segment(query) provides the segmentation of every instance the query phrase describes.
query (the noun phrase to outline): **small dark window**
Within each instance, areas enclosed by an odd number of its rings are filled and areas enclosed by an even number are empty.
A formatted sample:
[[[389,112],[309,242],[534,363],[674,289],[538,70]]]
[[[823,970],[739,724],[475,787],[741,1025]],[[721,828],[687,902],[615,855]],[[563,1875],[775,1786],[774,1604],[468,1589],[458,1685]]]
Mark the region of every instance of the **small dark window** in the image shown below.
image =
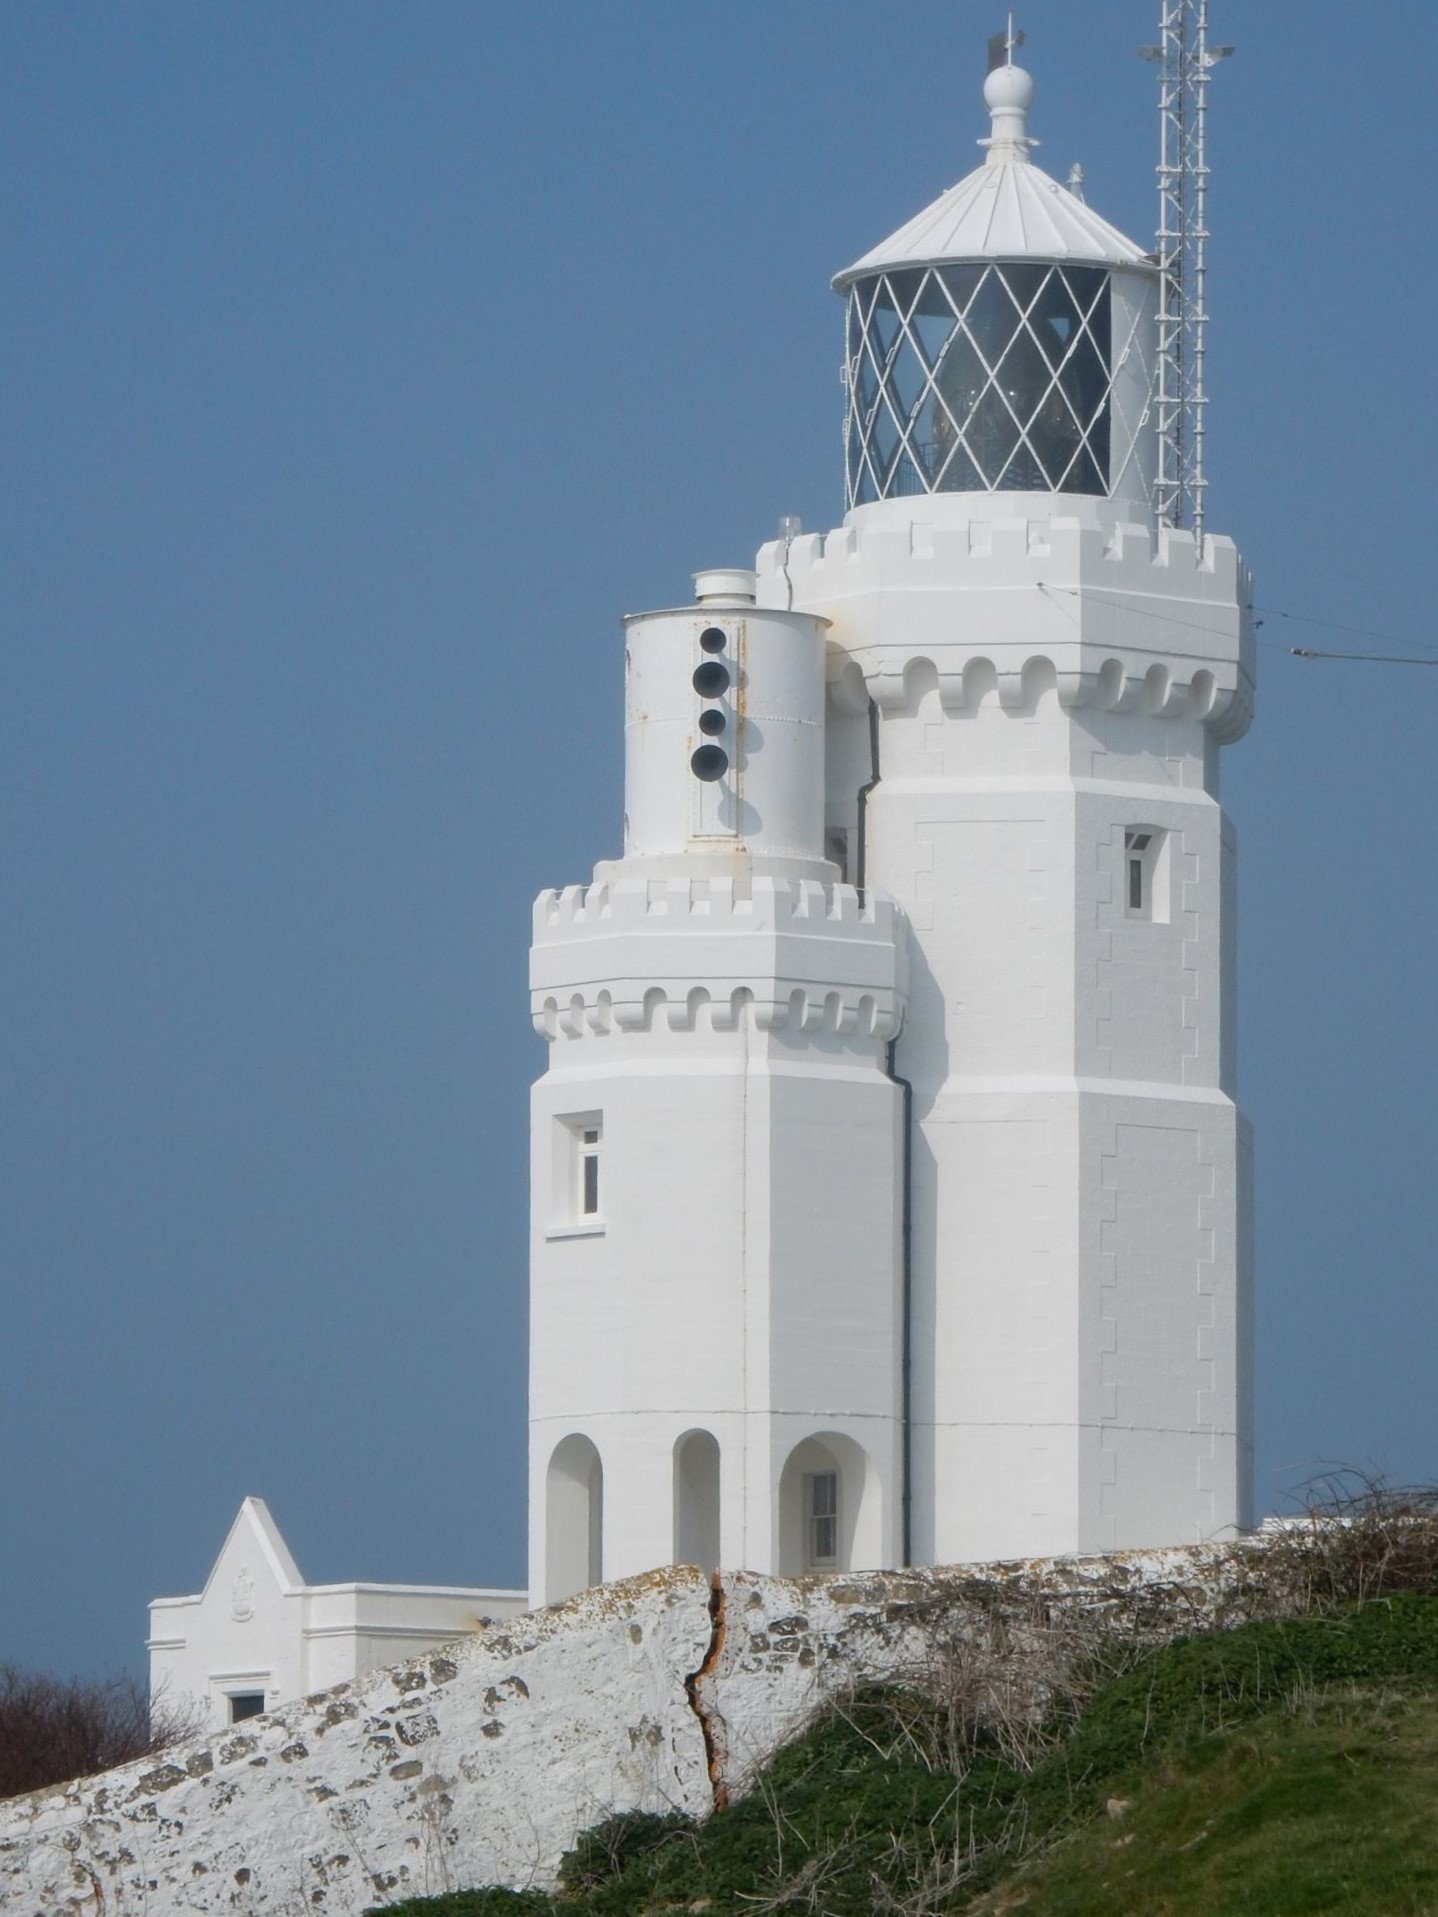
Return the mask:
[[[1147,915],[1150,902],[1148,894],[1150,885],[1148,874],[1149,858],[1155,835],[1151,830],[1131,829],[1125,832],[1126,901],[1128,913],[1136,915]]]
[[[727,690],[731,681],[729,669],[721,660],[709,659],[704,661],[695,669],[692,680],[695,690],[704,698],[717,698]]]
[[[705,652],[712,653],[723,652],[727,643],[727,634],[716,626],[710,626],[700,634],[700,645]]]
[[[598,1127],[584,1129],[582,1134],[581,1149],[581,1215],[592,1217],[599,1214],[599,1153],[600,1135]]]
[[[691,768],[695,776],[706,783],[718,780],[727,771],[729,763],[726,753],[717,745],[710,743],[699,747],[691,756]]]
[[[235,1723],[263,1714],[265,1709],[265,1695],[262,1691],[231,1694],[229,1699],[230,1715],[230,1722]]]
[[[838,1477],[836,1472],[819,1472],[809,1478],[809,1531],[810,1563],[816,1567],[836,1563],[838,1548]]]
[[[716,708],[706,708],[701,713],[699,719],[699,731],[709,737],[714,737],[723,733],[726,727],[726,718],[722,711]]]

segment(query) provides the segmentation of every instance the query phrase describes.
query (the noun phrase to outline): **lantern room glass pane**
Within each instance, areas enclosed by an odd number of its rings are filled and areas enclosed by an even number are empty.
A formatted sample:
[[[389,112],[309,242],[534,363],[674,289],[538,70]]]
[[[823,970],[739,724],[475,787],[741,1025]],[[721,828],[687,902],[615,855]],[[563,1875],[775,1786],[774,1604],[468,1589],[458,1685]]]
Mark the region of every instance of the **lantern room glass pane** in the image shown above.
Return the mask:
[[[928,373],[907,335],[901,341],[895,353],[889,375],[889,390],[896,403],[896,409],[906,424],[914,418],[922,401],[928,382]]]
[[[1021,323],[1019,312],[1000,271],[989,269],[964,316],[963,325],[991,371],[998,365]]]
[[[899,314],[887,276],[881,283],[879,295],[874,304],[869,323],[869,333],[876,359],[881,368],[885,367],[900,330]]]
[[[1054,269],[1045,264],[1012,262],[1002,267],[1002,278],[1018,306],[1023,312],[1028,312],[1041,290],[1052,275]]]
[[[899,431],[887,404],[881,403],[876,414],[870,436],[870,444],[876,468],[882,481],[892,464],[899,442]]]
[[[963,443],[955,442],[949,449],[941,470],[934,470],[932,490],[948,492],[987,491],[983,476]]]
[[[957,314],[962,318],[989,269],[982,265],[975,263],[949,266],[934,269],[935,277],[940,279]]]
[[[926,276],[925,286],[910,316],[909,328],[928,367],[932,370],[938,363],[955,327],[955,312],[941,280],[934,273]]]
[[[916,268],[891,273],[885,276],[897,311],[903,317],[907,319],[926,274],[922,268]]]
[[[964,437],[967,448],[984,476],[988,489],[1002,489],[1005,473],[1019,444],[1020,428],[1001,391],[991,382],[980,397],[965,428]]]
[[[966,332],[956,328],[936,373],[937,392],[951,424],[949,431],[956,436],[966,432],[978,402],[990,382],[990,373]]]
[[[1029,315],[1031,331],[1052,368],[1057,371],[1072,347],[1081,325],[1081,318],[1074,298],[1062,274],[1056,271],[1051,273]]]
[[[1022,490],[1106,494],[1110,459],[1111,295],[1107,269],[1020,261],[907,268],[865,280],[850,293],[848,342],[850,391],[849,496],[853,504],[926,492]]]

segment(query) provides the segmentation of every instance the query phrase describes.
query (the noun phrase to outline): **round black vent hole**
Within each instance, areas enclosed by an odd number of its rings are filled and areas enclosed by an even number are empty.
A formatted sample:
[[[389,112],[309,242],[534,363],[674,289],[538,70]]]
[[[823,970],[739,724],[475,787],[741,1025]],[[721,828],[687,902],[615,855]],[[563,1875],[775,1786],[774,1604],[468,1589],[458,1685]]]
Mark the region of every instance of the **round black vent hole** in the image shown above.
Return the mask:
[[[692,681],[695,690],[704,698],[717,698],[730,686],[730,671],[724,663],[716,659],[710,659],[701,663],[694,671]]]

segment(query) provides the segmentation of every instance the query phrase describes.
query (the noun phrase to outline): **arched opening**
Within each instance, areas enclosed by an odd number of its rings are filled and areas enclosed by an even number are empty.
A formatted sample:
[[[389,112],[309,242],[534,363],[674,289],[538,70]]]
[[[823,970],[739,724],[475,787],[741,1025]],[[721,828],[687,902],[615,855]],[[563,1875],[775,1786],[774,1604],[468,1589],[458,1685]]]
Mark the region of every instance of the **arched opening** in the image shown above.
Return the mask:
[[[785,1462],[779,1488],[779,1568],[784,1576],[880,1567],[882,1559],[881,1497],[878,1476],[861,1446],[841,1433],[818,1433],[798,1443]]]
[[[675,1563],[692,1564],[708,1572],[718,1568],[720,1543],[720,1448],[715,1438],[705,1430],[693,1430],[680,1437],[674,1448],[673,1489],[673,1551]]]
[[[571,1434],[556,1447],[548,1467],[546,1489],[546,1603],[553,1603],[602,1582],[603,1468],[595,1445],[582,1434]]]

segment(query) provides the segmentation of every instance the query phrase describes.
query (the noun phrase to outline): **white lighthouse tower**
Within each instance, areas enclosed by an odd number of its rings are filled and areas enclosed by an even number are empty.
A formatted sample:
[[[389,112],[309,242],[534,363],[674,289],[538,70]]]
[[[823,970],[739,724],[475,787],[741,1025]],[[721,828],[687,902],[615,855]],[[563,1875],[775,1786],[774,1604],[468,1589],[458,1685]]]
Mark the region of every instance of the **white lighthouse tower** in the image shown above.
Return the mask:
[[[1234,1101],[1234,845],[1218,801],[1219,748],[1247,728],[1252,688],[1249,586],[1230,541],[1170,524],[1155,413],[1163,291],[1155,261],[1032,163],[1026,118],[1034,89],[1009,52],[984,87],[993,123],[982,166],[835,280],[847,303],[847,508],[843,526],[825,537],[787,530],[748,573],[699,574],[696,605],[628,620],[625,852],[593,881],[538,900],[532,975],[535,1021],[552,1045],[534,1097],[531,1412],[531,1597],[537,1602],[672,1559],[793,1572],[1132,1547],[1229,1535],[1250,1516],[1248,1137]]]

